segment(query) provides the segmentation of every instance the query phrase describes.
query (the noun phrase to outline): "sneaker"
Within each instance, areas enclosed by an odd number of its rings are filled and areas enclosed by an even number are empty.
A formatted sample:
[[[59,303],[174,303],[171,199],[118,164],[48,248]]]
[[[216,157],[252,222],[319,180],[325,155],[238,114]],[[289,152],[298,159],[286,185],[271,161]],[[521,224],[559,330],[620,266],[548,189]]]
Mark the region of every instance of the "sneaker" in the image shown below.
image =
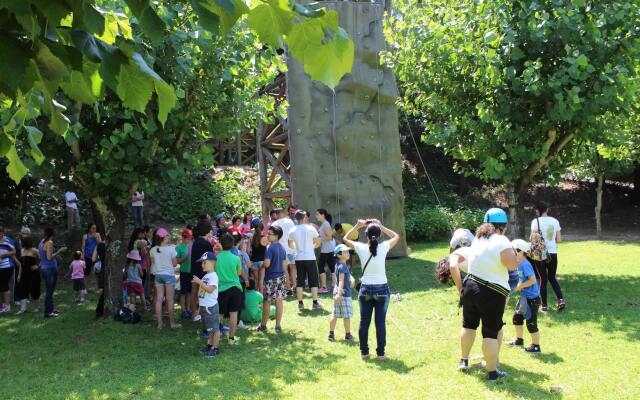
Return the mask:
[[[368,353],[364,354],[361,354],[361,358],[364,360],[366,360],[370,358],[370,354]]]
[[[240,338],[237,336],[233,337],[230,337],[228,340],[229,345],[239,345],[240,341]]]
[[[518,338],[506,341],[505,340],[505,344],[511,346],[523,346],[524,344],[524,342],[522,338]]]
[[[541,349],[539,345],[534,345],[532,344],[531,346],[524,348],[524,351],[530,353],[541,353]]]
[[[304,303],[302,302],[298,302],[298,309],[300,310],[304,310]]]
[[[59,314],[52,312],[53,313],[45,314],[45,318],[54,318],[59,316]]]
[[[282,327],[280,326],[276,326],[275,328],[275,332],[278,334],[282,333]]]
[[[230,328],[226,326],[221,326],[220,329],[221,334],[226,334],[230,332]]]
[[[321,310],[323,309],[322,305],[318,302],[314,302],[312,306],[312,310]]]
[[[541,312],[547,312],[548,310],[548,306],[546,305],[542,305],[540,309]]]
[[[200,348],[200,352],[205,353],[206,353],[213,348],[212,347],[212,346],[207,344],[207,345],[204,346]]]
[[[385,361],[387,359],[385,355],[377,355],[376,359],[379,361]]]
[[[245,329],[246,327],[242,320],[240,320],[237,326],[238,329]]]
[[[566,305],[564,300],[562,299],[560,299],[558,300],[557,311],[562,311],[565,307]]]
[[[335,337],[334,333],[329,333],[328,338],[329,341],[333,342],[335,341]]]
[[[193,315],[192,320],[193,322],[197,322],[201,320],[201,315],[199,314],[195,314],[197,315]]]
[[[219,350],[216,348],[211,348],[205,353],[205,357],[210,358],[211,358],[215,357],[219,355]]]
[[[500,379],[502,379],[506,377],[507,375],[505,372],[498,369],[492,373],[489,373],[487,377],[487,380],[491,382],[494,382]]]
[[[468,370],[469,368],[469,360],[467,359],[460,359],[460,362],[458,366],[458,370],[464,372]]]
[[[345,336],[345,340],[349,341],[353,341],[354,339],[353,335],[351,333],[347,333]]]
[[[253,331],[258,332],[266,333],[267,331],[267,327],[264,325],[259,325],[253,329]]]
[[[327,288],[323,286],[318,289],[318,293],[325,294],[323,293],[327,293],[329,292]]]

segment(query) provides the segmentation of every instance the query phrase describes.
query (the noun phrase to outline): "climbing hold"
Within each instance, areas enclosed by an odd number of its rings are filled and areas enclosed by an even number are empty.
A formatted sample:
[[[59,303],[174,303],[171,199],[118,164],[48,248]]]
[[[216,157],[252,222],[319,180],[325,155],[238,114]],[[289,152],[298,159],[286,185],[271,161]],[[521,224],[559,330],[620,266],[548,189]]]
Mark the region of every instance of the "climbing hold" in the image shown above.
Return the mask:
[[[369,136],[371,137],[369,138],[374,139],[374,136],[372,135]]]
[[[369,10],[369,7],[364,7],[362,10],[363,14],[368,14]]]
[[[329,111],[327,107],[325,107],[324,110],[326,112],[328,112]]]
[[[299,127],[296,131],[297,133],[301,133],[302,131]]]
[[[369,95],[365,95],[364,98],[364,100],[368,101],[370,99]]]

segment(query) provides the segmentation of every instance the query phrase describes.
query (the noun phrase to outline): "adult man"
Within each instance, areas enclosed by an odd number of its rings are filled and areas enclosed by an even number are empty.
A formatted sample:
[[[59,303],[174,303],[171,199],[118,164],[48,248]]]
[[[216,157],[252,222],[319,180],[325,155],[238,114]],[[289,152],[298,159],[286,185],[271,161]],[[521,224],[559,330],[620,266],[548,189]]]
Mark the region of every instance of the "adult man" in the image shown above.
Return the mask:
[[[144,226],[143,219],[143,203],[145,196],[143,191],[135,191],[131,197],[131,202],[133,218],[135,227],[140,228]]]
[[[80,224],[80,216],[78,208],[78,198],[76,194],[70,190],[65,193],[66,208],[67,222],[67,227],[69,231],[75,226]]]
[[[322,308],[318,302],[319,273],[316,261],[315,250],[320,244],[319,234],[315,228],[309,224],[309,215],[304,211],[296,211],[295,218],[298,223],[290,232],[289,237],[289,247],[294,248],[296,252],[295,260],[297,273],[297,281],[296,294],[298,302],[298,309],[304,310],[303,297],[303,289],[306,278],[312,293],[313,305],[313,311]]]
[[[273,210],[277,216],[277,220],[271,223],[271,226],[276,226],[282,229],[282,235],[279,242],[285,249],[287,255],[286,262],[287,260],[285,271],[285,286],[290,294],[296,287],[296,278],[297,274],[295,260],[295,251],[289,247],[289,237],[291,230],[296,226],[288,216],[287,211],[282,208],[277,208]]]

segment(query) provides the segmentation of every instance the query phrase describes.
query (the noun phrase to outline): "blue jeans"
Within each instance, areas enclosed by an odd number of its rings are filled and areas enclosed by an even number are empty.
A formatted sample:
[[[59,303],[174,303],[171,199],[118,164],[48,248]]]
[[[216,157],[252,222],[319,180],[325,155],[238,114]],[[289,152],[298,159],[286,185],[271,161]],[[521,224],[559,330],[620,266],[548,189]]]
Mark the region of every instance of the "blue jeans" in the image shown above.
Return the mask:
[[[390,300],[390,291],[388,284],[372,285],[368,285],[362,284],[359,293],[360,317],[359,334],[360,350],[362,355],[369,355],[368,337],[368,333],[373,313],[375,309],[375,320],[377,345],[376,352],[377,356],[384,356],[386,343],[386,314]]]
[[[45,316],[52,313],[54,310],[53,300],[53,296],[56,286],[57,282],[58,272],[56,268],[52,268],[50,269],[42,269],[41,274],[45,284],[45,295],[44,314]]]
[[[132,206],[132,213],[135,227],[140,228],[144,227],[143,215],[143,211],[144,207],[142,206]]]

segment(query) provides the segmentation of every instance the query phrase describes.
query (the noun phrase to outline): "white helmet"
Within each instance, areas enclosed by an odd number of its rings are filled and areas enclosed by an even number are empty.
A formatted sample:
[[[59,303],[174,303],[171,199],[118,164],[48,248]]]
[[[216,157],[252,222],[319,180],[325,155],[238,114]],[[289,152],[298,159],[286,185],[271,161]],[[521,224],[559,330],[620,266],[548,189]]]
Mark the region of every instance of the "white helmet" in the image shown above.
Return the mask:
[[[511,243],[512,247],[517,250],[521,250],[522,252],[527,253],[530,251],[530,246],[527,242],[522,239],[513,239]]]

